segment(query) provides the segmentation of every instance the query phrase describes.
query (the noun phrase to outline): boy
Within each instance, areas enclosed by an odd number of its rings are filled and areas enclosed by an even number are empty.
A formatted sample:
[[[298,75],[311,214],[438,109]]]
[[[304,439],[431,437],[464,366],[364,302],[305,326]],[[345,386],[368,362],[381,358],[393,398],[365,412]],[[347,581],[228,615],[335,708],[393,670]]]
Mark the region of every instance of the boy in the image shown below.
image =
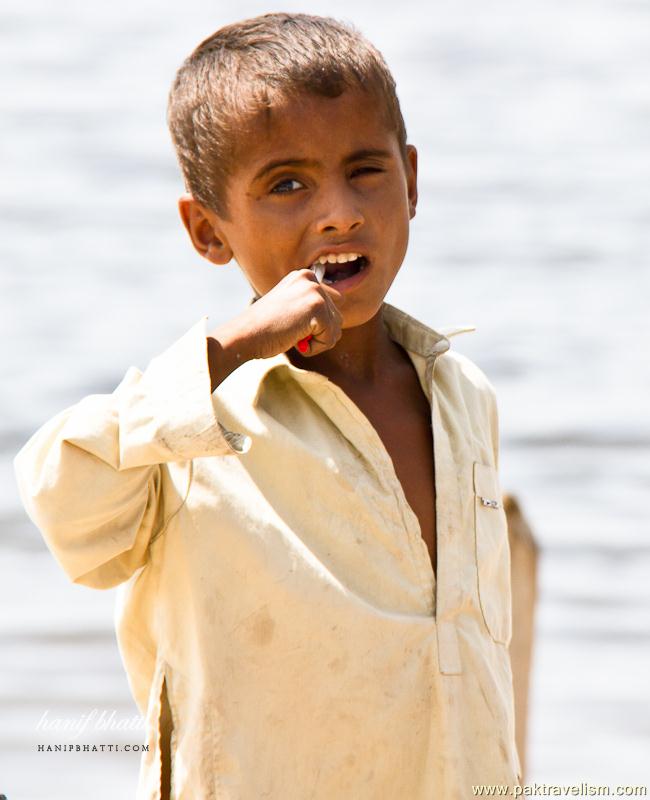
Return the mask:
[[[88,396],[44,425],[16,456],[16,468],[24,504],[71,581],[98,588],[121,585],[117,613],[118,640],[136,702],[147,718],[149,751],[143,758],[137,798],[234,799],[465,800],[475,785],[519,783],[508,645],[511,625],[508,542],[497,474],[497,420],[493,389],[475,365],[449,351],[449,340],[383,300],[402,263],[416,204],[416,153],[406,136],[392,77],[379,53],[356,32],[330,19],[275,13],[223,28],[201,44],[180,68],[170,95],[169,122],[188,190],[178,207],[194,248],[216,265],[236,259],[256,294],[246,310],[206,335],[206,316],[141,372],[131,367],[113,394]],[[317,263],[327,265],[321,283],[315,274]]]

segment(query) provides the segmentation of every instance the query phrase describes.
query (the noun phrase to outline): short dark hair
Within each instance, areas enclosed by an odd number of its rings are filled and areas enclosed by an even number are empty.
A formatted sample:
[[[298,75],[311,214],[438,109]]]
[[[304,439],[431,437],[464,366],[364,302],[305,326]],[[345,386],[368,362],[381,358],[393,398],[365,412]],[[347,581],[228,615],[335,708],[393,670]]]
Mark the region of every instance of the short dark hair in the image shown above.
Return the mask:
[[[272,106],[273,100],[306,92],[328,97],[338,97],[348,88],[359,88],[374,95],[385,113],[388,125],[395,131],[402,154],[406,159],[406,132],[393,78],[380,52],[354,28],[330,18],[301,14],[271,13],[223,27],[199,44],[178,70],[169,95],[168,124],[188,191],[205,207],[226,216],[225,191],[232,166],[237,135],[244,120]]]

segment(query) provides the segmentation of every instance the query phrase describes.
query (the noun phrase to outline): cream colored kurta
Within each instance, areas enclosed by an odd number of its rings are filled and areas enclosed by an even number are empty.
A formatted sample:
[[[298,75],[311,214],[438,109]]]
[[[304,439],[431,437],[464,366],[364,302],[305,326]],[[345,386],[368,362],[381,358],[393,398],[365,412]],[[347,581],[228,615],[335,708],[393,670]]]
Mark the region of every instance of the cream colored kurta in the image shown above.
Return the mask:
[[[473,797],[472,784],[519,783],[519,762],[515,746],[512,679],[508,648],[511,631],[509,550],[497,472],[498,443],[496,406],[491,384],[468,359],[449,351],[449,339],[386,303],[383,316],[390,336],[407,350],[431,405],[436,476],[437,582],[415,513],[407,502],[389,455],[370,421],[338,386],[319,374],[294,367],[285,354],[244,363],[210,395],[205,316],[142,372],[132,366],[112,395],[90,395],[46,423],[17,454],[15,465],[23,503],[71,581],[97,588],[120,586],[116,614],[118,641],[135,700],[147,720],[148,753],[143,756],[137,799],[159,798],[160,753],[157,736],[161,689],[165,678],[174,725],[172,740],[173,800],[459,800]]]

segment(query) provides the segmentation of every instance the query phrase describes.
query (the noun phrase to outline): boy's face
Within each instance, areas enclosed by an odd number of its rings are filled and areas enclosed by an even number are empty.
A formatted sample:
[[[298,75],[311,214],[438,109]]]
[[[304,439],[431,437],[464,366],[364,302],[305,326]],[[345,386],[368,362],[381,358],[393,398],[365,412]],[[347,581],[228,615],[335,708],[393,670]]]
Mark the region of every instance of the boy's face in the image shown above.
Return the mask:
[[[237,165],[231,172],[226,195],[227,219],[205,208],[188,196],[180,199],[181,216],[198,251],[215,263],[226,263],[234,256],[253,288],[263,296],[293,269],[309,267],[321,256],[335,253],[361,253],[367,262],[357,281],[348,288],[334,286],[347,295],[342,309],[343,329],[360,325],[372,318],[377,312],[402,263],[407,247],[410,219],[415,215],[417,151],[409,145],[406,165],[402,157],[396,134],[390,129],[374,98],[358,90],[347,90],[335,99],[305,93],[284,103],[265,118],[260,115],[238,142]]]

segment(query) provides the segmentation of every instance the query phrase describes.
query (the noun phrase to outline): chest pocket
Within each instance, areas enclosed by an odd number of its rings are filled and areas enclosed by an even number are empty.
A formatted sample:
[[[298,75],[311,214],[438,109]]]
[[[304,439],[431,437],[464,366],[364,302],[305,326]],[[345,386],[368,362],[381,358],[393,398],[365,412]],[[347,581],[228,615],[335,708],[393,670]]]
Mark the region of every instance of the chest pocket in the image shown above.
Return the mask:
[[[476,560],[478,576],[478,591],[481,610],[486,627],[494,641],[506,645],[510,643],[512,627],[510,560],[507,523],[496,468],[479,463],[474,463],[473,468]]]

